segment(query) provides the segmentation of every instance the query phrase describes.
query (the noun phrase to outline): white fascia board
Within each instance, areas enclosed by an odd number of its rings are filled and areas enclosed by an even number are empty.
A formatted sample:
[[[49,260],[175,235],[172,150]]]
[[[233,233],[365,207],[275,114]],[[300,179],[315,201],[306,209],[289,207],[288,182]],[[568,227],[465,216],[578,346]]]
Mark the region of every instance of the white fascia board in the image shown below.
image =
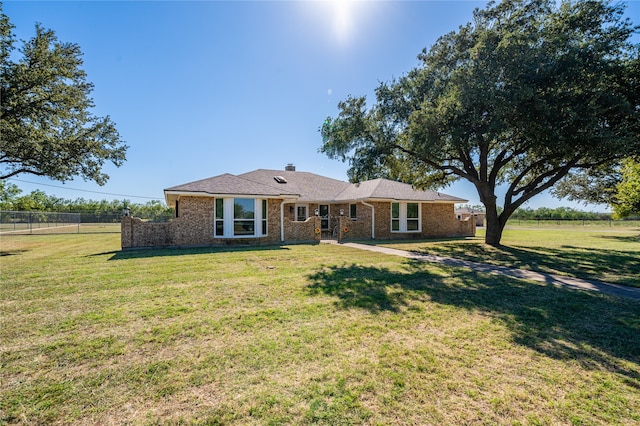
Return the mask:
[[[273,199],[297,199],[300,197],[297,195],[285,194],[279,195],[249,194],[236,194],[224,193],[226,194],[218,193],[217,194],[202,192],[176,191],[164,191],[165,195],[165,199],[168,195],[181,196],[208,197],[219,198],[250,198]]]
[[[369,202],[412,202],[427,203],[450,204],[466,203],[469,200],[426,200],[406,199],[384,198],[368,198],[364,199],[358,199],[354,201],[361,201],[365,200]]]

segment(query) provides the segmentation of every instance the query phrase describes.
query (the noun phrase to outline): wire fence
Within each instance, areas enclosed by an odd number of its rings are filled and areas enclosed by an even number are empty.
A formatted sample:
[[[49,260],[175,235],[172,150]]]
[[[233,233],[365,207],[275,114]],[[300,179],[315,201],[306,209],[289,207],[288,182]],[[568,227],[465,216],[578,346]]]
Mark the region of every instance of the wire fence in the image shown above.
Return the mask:
[[[622,227],[626,228],[631,227],[640,227],[640,220],[634,219],[564,219],[552,218],[530,219],[525,219],[511,218],[506,225],[515,226],[522,226],[542,228],[555,227],[574,227],[611,228]]]
[[[36,211],[32,212],[18,211],[0,211],[0,235],[9,235],[67,233],[120,233],[120,223],[123,212],[87,212],[79,213],[45,212]],[[166,214],[157,214],[142,219],[157,222],[164,222],[170,219]]]

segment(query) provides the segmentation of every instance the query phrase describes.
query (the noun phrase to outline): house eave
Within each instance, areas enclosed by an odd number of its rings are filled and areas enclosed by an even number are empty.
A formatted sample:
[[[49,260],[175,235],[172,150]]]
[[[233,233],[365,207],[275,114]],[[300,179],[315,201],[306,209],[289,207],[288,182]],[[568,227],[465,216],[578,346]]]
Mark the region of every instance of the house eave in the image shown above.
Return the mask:
[[[169,207],[175,206],[175,202],[180,197],[184,196],[210,198],[250,198],[273,199],[295,200],[299,199],[299,195],[285,194],[273,195],[275,194],[251,194],[229,193],[212,193],[201,191],[178,191],[166,190],[164,191],[166,203]]]
[[[466,203],[469,201],[464,199],[448,200],[432,200],[416,199],[394,198],[384,198],[369,197],[365,198],[360,198],[353,200],[345,200],[341,202],[355,201],[378,202],[418,202],[423,203],[446,204],[451,204]]]

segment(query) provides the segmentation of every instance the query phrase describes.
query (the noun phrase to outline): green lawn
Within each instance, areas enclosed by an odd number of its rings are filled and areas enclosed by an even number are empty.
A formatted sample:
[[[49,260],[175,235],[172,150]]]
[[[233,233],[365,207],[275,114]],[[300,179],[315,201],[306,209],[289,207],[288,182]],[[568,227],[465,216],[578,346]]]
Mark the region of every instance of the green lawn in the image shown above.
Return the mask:
[[[424,253],[461,258],[474,261],[583,278],[640,287],[640,226],[634,227],[573,227],[565,226],[534,228],[524,226],[508,226],[504,232],[501,247],[495,248],[484,244],[484,228],[478,228],[477,237],[445,241],[395,242],[384,242],[380,244],[391,247]]]
[[[640,304],[636,302],[415,261],[333,245],[301,245],[259,248],[119,251],[119,234],[3,236],[0,242],[0,316],[0,424],[375,424],[522,424],[631,425],[640,423]],[[602,243],[627,244],[615,234],[603,234]]]

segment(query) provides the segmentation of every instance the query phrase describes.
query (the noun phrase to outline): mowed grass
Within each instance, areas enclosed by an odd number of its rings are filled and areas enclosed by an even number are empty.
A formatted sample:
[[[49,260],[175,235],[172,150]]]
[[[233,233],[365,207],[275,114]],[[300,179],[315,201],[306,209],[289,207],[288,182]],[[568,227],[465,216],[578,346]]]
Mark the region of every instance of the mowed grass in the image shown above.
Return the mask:
[[[570,424],[631,425],[640,423],[640,303],[632,301],[424,263],[332,245],[303,245],[257,248],[119,251],[119,235],[108,234],[1,237],[0,333],[0,424],[413,424]]]
[[[484,244],[484,228],[478,228],[477,237],[444,241],[396,242],[385,242],[381,245],[418,252],[465,259],[479,262],[596,280],[618,284],[640,287],[640,226],[621,227],[610,227],[606,225],[598,227],[568,226],[547,226],[539,228],[526,226],[510,225],[505,229],[500,247],[492,247]]]

